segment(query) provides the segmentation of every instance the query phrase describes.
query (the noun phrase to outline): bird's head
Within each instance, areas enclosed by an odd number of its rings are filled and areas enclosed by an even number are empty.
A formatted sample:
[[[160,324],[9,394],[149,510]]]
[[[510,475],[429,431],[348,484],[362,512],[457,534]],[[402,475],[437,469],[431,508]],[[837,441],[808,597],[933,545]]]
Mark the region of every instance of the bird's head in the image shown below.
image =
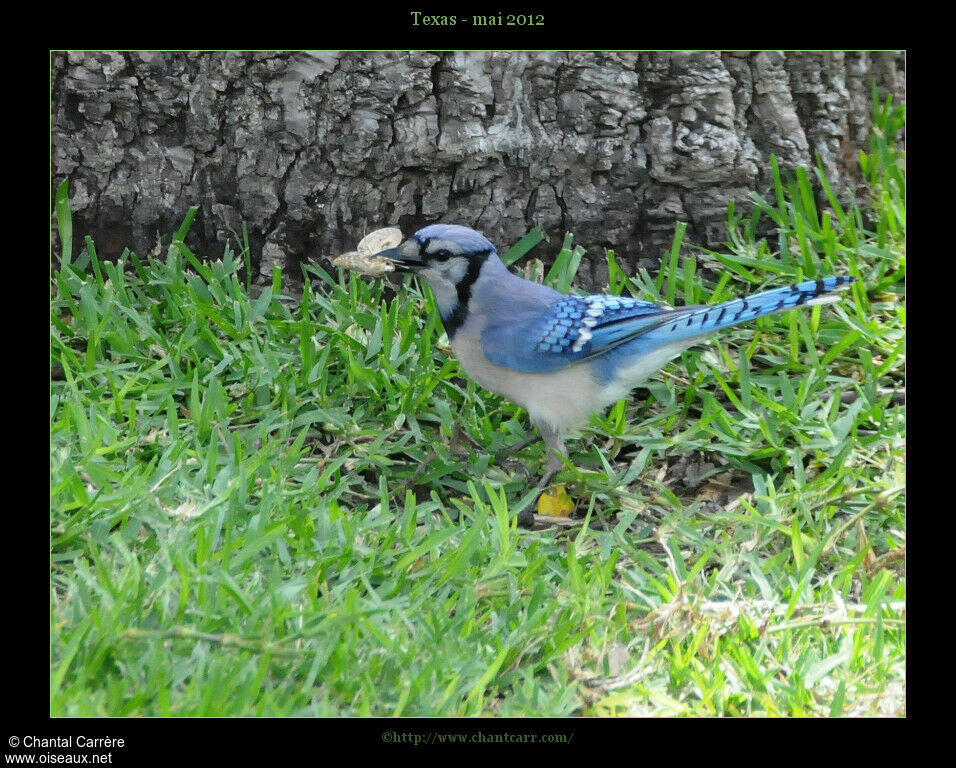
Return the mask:
[[[399,273],[414,274],[423,278],[436,293],[436,297],[449,291],[456,292],[457,287],[464,282],[473,282],[486,259],[496,252],[492,243],[479,233],[467,227],[451,224],[434,224],[422,228],[402,244],[378,255],[393,261]]]

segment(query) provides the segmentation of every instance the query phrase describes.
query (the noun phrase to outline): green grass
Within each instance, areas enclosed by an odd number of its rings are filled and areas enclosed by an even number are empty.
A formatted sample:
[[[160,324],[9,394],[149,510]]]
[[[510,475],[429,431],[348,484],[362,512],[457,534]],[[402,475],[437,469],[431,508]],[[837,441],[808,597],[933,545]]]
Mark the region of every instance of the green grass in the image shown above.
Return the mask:
[[[582,517],[566,527],[531,532],[515,527],[545,460],[540,444],[520,454],[529,475],[470,452],[460,430],[492,452],[529,433],[526,414],[468,381],[450,354],[432,300],[410,280],[394,299],[379,282],[310,268],[301,302],[284,297],[280,272],[262,293],[250,292],[247,244],[206,264],[183,245],[193,210],[162,257],[127,252],[115,263],[100,260],[89,237],[79,253],[73,240],[65,185],[57,197],[61,253],[51,306],[51,699],[53,715],[781,715],[902,714],[905,689],[904,465],[905,267],[905,169],[891,143],[904,113],[877,103],[875,140],[861,162],[872,192],[869,206],[841,204],[828,187],[815,197],[810,181],[827,183],[819,171],[775,172],[775,201],[756,198],[752,217],[729,211],[727,249],[714,253],[685,242],[682,224],[658,274],[625,275],[609,252],[610,290],[662,301],[710,303],[811,276],[849,272],[861,278],[841,304],[763,318],[691,351],[568,441],[575,467],[560,474]],[[546,279],[568,287],[582,256],[567,238]],[[534,231],[504,258],[515,262],[543,238]],[[769,242],[756,236],[758,222],[770,220],[776,232]]]

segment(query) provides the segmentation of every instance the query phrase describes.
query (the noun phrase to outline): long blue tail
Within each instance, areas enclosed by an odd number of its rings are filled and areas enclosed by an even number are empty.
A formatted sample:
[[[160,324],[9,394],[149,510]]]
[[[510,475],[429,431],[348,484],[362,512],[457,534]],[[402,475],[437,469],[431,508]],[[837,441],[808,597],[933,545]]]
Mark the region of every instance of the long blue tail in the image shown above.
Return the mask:
[[[645,338],[655,338],[668,341],[676,341],[704,335],[766,315],[788,310],[796,307],[832,303],[840,300],[839,292],[849,287],[857,279],[850,276],[833,276],[812,281],[807,281],[759,293],[746,298],[730,300],[719,305],[681,308],[673,311],[672,317],[662,316],[661,322],[644,334]]]

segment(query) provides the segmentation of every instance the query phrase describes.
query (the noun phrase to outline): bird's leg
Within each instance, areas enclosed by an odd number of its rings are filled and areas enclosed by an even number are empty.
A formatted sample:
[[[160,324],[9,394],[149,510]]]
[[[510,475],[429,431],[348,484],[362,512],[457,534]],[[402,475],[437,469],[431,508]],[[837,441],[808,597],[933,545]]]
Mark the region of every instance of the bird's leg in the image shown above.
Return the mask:
[[[545,424],[537,424],[539,432],[547,447],[547,455],[545,472],[537,486],[538,493],[535,498],[534,504],[524,509],[518,516],[518,524],[529,528],[533,523],[533,509],[537,508],[537,501],[549,486],[552,480],[563,467],[569,455],[561,434]]]
[[[561,434],[555,431],[546,425],[539,425],[539,429],[547,448],[546,471],[538,485],[539,490],[547,488],[554,476],[563,468],[568,457],[568,452]]]

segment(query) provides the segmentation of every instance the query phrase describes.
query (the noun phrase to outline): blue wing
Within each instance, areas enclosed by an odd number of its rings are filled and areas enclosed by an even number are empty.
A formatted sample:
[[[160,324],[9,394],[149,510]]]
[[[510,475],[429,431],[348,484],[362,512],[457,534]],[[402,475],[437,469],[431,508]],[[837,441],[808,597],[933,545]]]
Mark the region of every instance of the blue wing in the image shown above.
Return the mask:
[[[631,298],[605,295],[563,296],[545,310],[526,315],[517,313],[487,326],[481,337],[484,354],[492,362],[515,371],[540,373],[556,371],[583,360],[601,355],[637,337],[644,337],[643,351],[685,340],[688,345],[721,329],[773,313],[784,311],[798,306],[832,302],[838,300],[834,292],[847,287],[855,279],[851,277],[830,277],[775,289],[716,305],[695,305],[676,309]]]
[[[490,323],[481,336],[484,354],[491,361],[509,369],[524,372],[553,372],[611,348],[647,328],[654,327],[680,311],[649,302],[624,297],[594,295],[590,296],[563,296],[542,313],[534,317],[508,317],[506,322]]]

